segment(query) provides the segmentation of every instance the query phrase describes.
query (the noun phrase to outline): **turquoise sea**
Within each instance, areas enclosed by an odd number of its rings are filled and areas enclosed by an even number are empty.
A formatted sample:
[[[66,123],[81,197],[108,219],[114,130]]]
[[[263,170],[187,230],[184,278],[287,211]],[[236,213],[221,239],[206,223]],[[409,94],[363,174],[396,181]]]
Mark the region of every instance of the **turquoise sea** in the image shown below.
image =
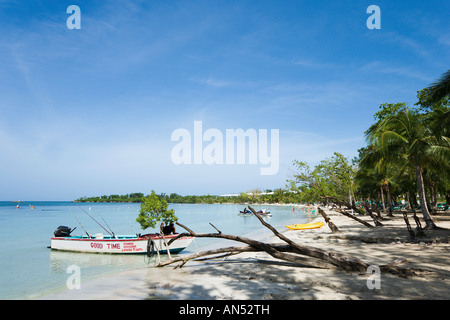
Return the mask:
[[[80,267],[82,282],[100,276],[138,268],[154,267],[154,262],[143,255],[118,255],[75,253],[53,251],[49,249],[50,239],[58,226],[63,225],[73,228],[78,227],[72,235],[81,235],[85,233],[77,220],[81,223],[88,233],[107,233],[81,209],[87,212],[106,228],[110,227],[116,234],[128,234],[145,233],[135,221],[140,208],[140,204],[118,203],[89,203],[24,201],[16,208],[17,203],[7,202],[0,202],[0,299],[35,299],[51,293],[67,289],[66,281],[71,274],[67,272],[69,266],[76,265]],[[263,239],[271,235],[270,231],[261,225],[255,216],[246,217],[238,216],[239,210],[243,210],[244,205],[172,204],[168,207],[175,209],[179,222],[197,232],[216,232],[209,224],[210,222],[224,233],[247,236],[256,239]],[[292,212],[289,206],[254,206],[256,210],[265,209],[273,214],[265,220],[281,231],[287,230],[284,225],[294,223],[303,223],[309,220],[304,210]],[[213,247],[237,245],[234,241],[212,239],[197,239],[180,254],[187,254]],[[185,231],[177,227],[178,232]]]

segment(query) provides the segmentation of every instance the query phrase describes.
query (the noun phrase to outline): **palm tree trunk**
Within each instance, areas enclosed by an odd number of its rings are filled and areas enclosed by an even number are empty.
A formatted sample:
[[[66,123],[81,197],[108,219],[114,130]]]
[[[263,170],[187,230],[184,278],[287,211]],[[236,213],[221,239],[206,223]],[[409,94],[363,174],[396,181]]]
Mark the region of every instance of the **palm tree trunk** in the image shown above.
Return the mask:
[[[433,210],[434,211],[435,211],[437,202],[437,194],[434,182],[430,180],[429,186],[430,184],[431,199],[431,203]]]
[[[410,190],[411,205],[412,204],[414,207],[414,209],[417,205],[417,191],[418,189],[416,188],[412,190]]]
[[[416,161],[416,171],[418,190],[419,196],[419,200],[424,221],[425,221],[427,230],[428,229],[432,229],[436,228],[436,226],[431,218],[430,214],[428,210],[425,194],[425,190],[424,185],[422,171],[418,161]]]
[[[384,186],[380,185],[381,199],[382,204],[383,208],[383,211],[386,216],[386,210],[384,198],[383,191],[383,187]]]
[[[425,190],[425,197],[427,205],[428,210],[430,214],[434,214],[435,212],[433,211],[433,207],[428,196],[426,192],[426,188]]]
[[[388,182],[385,186],[387,198],[388,208],[388,212],[387,216],[392,217],[393,217],[392,208],[392,201],[389,187],[389,183]]]
[[[408,191],[406,191],[406,198],[407,204],[407,208],[411,209],[412,208],[412,204],[410,196],[410,192]]]
[[[352,196],[352,203],[353,201],[352,206],[353,204],[356,208],[356,199],[353,189],[350,189]]]

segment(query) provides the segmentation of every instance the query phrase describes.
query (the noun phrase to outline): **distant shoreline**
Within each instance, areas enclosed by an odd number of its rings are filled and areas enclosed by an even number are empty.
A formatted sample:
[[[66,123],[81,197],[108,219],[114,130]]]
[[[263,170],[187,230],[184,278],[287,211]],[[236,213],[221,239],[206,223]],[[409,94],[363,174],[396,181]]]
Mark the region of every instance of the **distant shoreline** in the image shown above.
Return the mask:
[[[170,204],[206,204],[225,205],[229,204],[230,205],[241,205],[246,206],[250,205],[259,206],[265,205],[270,206],[268,205],[275,206],[298,206],[296,207],[303,206],[307,206],[306,204],[296,203],[271,203],[257,202],[253,202],[249,203],[249,202],[244,203],[228,202],[207,203],[199,202],[167,202]],[[141,203],[136,201],[132,202],[122,201],[79,201],[73,200],[75,201],[67,201],[69,202],[90,203]],[[310,205],[313,206],[315,205]]]
[[[296,203],[298,202],[294,194],[282,189],[275,189],[274,191],[270,190],[263,192],[242,193],[234,195],[225,195],[221,196],[215,195],[188,195],[184,196],[174,193],[168,194],[162,193],[157,196],[172,204],[198,204],[253,204],[262,203],[266,204],[289,203]],[[132,194],[120,195],[106,195],[91,197],[82,197],[73,201],[73,202],[112,203],[141,203],[146,196],[142,193],[130,193]]]

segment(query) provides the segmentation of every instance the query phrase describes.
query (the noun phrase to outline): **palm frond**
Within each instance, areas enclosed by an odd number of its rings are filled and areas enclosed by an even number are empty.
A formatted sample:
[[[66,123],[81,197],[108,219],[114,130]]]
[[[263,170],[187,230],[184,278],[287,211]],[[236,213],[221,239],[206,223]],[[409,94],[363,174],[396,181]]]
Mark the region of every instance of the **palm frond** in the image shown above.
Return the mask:
[[[438,102],[445,97],[449,95],[450,95],[450,69],[442,75],[440,79],[439,79],[428,88],[432,91],[429,103],[434,103]]]
[[[382,132],[380,141],[383,148],[383,149],[387,149],[387,146],[395,144],[401,144],[406,143],[406,145],[409,141],[404,137],[398,133],[390,130],[385,130],[387,131]]]

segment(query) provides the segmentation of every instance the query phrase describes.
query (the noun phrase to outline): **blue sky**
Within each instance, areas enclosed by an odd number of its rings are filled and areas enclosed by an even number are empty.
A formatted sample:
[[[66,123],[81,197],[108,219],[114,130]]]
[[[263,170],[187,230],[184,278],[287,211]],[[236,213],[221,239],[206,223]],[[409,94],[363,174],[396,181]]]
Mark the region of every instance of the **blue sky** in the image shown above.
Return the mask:
[[[430,84],[450,67],[450,2],[446,1],[230,1],[77,1],[46,1],[0,0],[0,200],[70,200],[83,196],[151,191],[186,194],[216,194],[282,187],[290,176],[294,159],[316,163],[338,151],[352,159],[365,144],[364,135],[381,103],[407,102],[412,106],[416,101],[416,92]],[[260,165],[175,165],[171,160],[171,133],[180,127],[192,131],[195,120],[202,121],[204,129],[215,128],[223,132],[228,128],[280,129],[280,169],[276,175],[260,176]],[[73,3],[81,8],[81,30],[68,30],[66,8]],[[366,8],[373,3],[381,8],[381,30],[368,30]]]

